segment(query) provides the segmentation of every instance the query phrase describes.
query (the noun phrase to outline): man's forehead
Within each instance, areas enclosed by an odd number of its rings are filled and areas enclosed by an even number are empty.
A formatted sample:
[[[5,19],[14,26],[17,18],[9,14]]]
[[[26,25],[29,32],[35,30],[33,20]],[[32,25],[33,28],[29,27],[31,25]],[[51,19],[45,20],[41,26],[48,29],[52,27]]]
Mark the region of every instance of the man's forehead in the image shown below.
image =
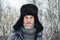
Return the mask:
[[[26,17],[35,17],[31,15],[25,15],[27,16],[23,16]]]

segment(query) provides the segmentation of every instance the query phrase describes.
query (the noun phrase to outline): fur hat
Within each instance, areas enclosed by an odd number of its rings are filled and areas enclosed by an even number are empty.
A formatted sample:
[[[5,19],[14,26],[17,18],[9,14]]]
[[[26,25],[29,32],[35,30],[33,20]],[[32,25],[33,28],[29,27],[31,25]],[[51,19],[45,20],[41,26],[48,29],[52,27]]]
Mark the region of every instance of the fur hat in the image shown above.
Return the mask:
[[[34,16],[34,17],[38,15],[38,7],[37,9],[36,5],[30,4],[26,4],[22,6],[20,10],[21,14],[21,16],[30,15]]]
[[[26,4],[22,6],[20,10],[21,14],[20,18],[19,19],[13,27],[14,31],[18,31],[22,26],[23,28],[23,17],[26,15],[30,15],[34,16],[34,21],[35,19],[34,26],[36,29],[37,33],[42,31],[43,30],[43,26],[41,24],[38,19],[38,9],[35,5],[31,4]]]

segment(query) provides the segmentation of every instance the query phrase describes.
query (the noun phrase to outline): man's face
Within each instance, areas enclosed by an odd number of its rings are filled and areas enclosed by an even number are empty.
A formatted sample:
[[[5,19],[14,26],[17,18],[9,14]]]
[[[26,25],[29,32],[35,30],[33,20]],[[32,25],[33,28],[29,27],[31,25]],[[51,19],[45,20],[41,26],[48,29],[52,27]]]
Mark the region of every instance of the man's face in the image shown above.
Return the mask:
[[[28,27],[32,27],[33,24],[34,26],[34,16],[30,15],[26,15],[25,17],[24,15],[24,20],[23,21],[24,25]]]

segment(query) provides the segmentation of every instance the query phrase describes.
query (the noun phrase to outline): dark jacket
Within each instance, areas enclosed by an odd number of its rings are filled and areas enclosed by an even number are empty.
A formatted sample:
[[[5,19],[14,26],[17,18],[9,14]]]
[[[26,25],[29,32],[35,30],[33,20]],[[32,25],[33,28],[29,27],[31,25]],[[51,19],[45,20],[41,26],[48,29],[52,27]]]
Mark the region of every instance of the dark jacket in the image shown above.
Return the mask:
[[[22,33],[20,32],[17,32],[13,33],[9,36],[7,40],[22,40],[23,38]],[[47,40],[45,36],[41,31],[39,34],[38,32],[37,40]]]

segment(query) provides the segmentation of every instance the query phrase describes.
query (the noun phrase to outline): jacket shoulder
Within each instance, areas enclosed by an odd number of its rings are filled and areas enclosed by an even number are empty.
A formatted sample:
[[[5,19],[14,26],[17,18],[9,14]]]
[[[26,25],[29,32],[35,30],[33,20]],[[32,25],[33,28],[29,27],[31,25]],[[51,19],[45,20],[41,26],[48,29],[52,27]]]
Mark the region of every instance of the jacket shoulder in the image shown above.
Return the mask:
[[[41,32],[37,35],[43,40],[47,40],[47,39],[44,33],[42,32]]]
[[[6,40],[14,40],[16,36],[15,33],[11,33],[8,37],[8,39]]]

